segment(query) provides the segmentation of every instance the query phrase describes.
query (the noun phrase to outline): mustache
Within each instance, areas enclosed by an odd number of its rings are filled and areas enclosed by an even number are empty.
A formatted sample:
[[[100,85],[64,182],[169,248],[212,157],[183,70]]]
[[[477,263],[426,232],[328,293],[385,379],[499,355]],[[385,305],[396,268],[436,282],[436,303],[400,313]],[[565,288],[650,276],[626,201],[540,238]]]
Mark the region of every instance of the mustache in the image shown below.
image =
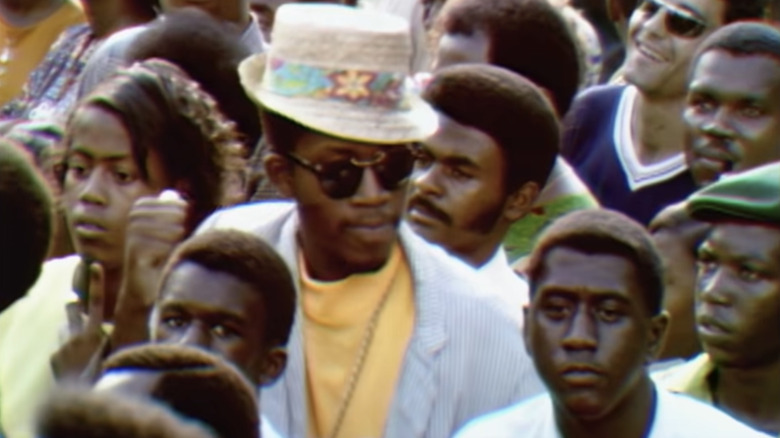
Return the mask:
[[[427,214],[439,220],[447,225],[452,225],[452,218],[445,212],[439,208],[430,200],[420,195],[415,195],[410,199],[408,209],[417,208],[424,211]]]

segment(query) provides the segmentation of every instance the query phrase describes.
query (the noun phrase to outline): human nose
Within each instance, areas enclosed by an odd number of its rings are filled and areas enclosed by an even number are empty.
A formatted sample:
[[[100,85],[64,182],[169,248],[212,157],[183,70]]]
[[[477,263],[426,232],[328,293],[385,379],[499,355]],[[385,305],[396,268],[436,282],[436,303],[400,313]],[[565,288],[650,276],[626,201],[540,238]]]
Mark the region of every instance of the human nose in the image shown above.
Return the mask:
[[[82,202],[99,205],[105,205],[107,200],[106,193],[105,194],[106,186],[104,179],[104,173],[98,168],[91,171],[86,178],[79,194],[79,198]]]
[[[434,163],[429,166],[424,168],[416,169],[413,175],[413,185],[416,190],[428,196],[440,196],[443,191],[437,179],[437,167]]]
[[[702,131],[708,135],[719,138],[725,138],[732,137],[734,133],[730,126],[728,113],[726,108],[721,107],[708,119],[702,124]]]
[[[208,329],[199,323],[192,323],[187,329],[184,335],[180,339],[179,344],[183,345],[200,347],[202,348],[209,349],[211,345],[211,338]]]
[[[666,35],[666,28],[665,24],[666,12],[660,4],[654,12],[645,12],[646,16],[642,28],[647,32],[655,36],[661,36]]]
[[[700,274],[698,284],[698,296],[700,301],[706,303],[716,305],[728,305],[730,302],[728,295],[729,285],[728,276],[723,268],[716,268],[713,272],[709,273]]]
[[[585,309],[581,308],[574,314],[563,341],[563,347],[568,350],[596,350],[598,343],[597,334],[594,320]]]
[[[358,189],[353,199],[354,202],[358,204],[373,205],[382,204],[388,201],[390,197],[390,191],[384,188],[374,168],[372,167],[363,168],[363,172]]]

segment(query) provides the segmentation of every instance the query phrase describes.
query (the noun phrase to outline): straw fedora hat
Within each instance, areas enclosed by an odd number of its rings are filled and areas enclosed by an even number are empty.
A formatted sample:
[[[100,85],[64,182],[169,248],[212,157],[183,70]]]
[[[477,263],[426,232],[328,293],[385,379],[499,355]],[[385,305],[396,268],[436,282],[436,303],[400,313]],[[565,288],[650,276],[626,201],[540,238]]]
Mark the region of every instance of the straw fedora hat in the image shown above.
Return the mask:
[[[412,47],[408,23],[403,18],[380,12],[330,4],[301,4],[284,4],[277,12],[269,52],[251,57],[243,61],[239,67],[241,81],[248,94],[262,106],[312,129],[329,135],[362,142],[381,144],[404,143],[422,140],[435,132],[438,122],[434,110],[415,93],[409,75]]]

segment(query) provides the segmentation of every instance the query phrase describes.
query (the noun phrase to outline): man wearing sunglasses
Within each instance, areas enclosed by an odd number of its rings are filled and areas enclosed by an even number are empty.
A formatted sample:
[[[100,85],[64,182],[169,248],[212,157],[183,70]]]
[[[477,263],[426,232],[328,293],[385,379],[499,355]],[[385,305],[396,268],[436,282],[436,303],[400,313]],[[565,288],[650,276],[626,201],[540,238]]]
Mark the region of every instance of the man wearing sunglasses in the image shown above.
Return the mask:
[[[734,21],[762,17],[768,0],[645,0],[633,13],[630,18],[624,76],[628,86],[605,86],[586,91],[578,98],[566,119],[562,151],[603,206],[623,212],[645,225],[665,206],[682,200],[697,188],[684,161],[683,151],[685,128],[682,116],[685,103],[687,73],[694,53],[703,40],[717,28]]]
[[[541,384],[526,353],[517,325],[498,308],[500,304],[483,295],[473,270],[417,236],[401,219],[414,158],[411,145],[431,135],[438,127],[435,112],[409,89],[408,73],[411,54],[408,26],[401,18],[378,12],[324,4],[287,4],[277,10],[271,52],[244,60],[239,70],[245,89],[260,102],[261,116],[271,152],[265,161],[266,173],[284,195],[294,200],[236,207],[212,216],[201,228],[228,227],[249,230],[274,246],[291,269],[299,292],[300,308],[288,346],[288,366],[282,378],[263,393],[263,414],[284,437],[447,437],[471,418],[541,391]],[[338,58],[329,48],[339,47]]]
[[[724,174],[741,172],[761,165],[780,160],[780,31],[768,24],[754,23],[734,23],[715,32],[703,43],[693,63],[684,118],[689,131],[689,136],[686,143],[686,159],[696,182],[700,187],[716,181]]]

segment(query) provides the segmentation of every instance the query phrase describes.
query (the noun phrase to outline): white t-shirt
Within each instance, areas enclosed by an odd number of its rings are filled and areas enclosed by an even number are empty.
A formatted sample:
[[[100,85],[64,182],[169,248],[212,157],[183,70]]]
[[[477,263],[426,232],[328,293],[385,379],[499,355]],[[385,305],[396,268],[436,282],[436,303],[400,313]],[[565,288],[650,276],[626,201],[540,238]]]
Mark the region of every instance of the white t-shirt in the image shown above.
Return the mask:
[[[476,271],[484,286],[481,292],[492,297],[496,298],[501,311],[505,312],[522,327],[523,321],[523,307],[529,303],[529,284],[511,268],[503,248],[499,247],[493,257]]]
[[[656,387],[658,397],[655,417],[647,438],[772,438],[755,430],[715,408],[684,395],[672,393]],[[555,423],[552,401],[547,393],[526,401],[478,418],[470,422],[456,434],[455,438],[562,438]]]

